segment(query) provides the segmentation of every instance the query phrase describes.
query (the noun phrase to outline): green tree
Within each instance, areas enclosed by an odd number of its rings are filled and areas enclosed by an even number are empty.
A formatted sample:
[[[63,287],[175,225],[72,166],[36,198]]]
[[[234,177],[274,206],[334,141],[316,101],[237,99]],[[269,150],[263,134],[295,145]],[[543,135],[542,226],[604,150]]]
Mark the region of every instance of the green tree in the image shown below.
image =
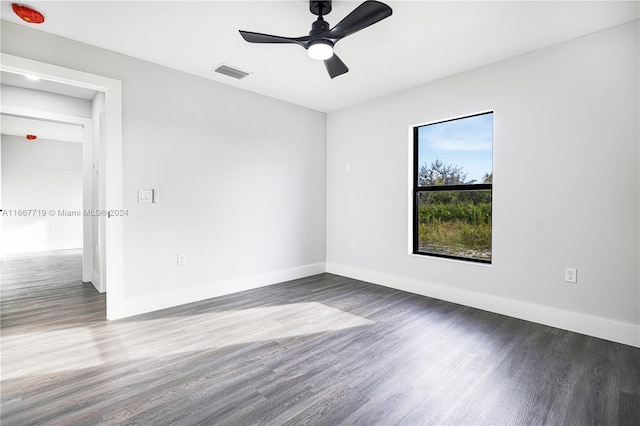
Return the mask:
[[[437,159],[429,165],[425,162],[420,168],[418,178],[418,186],[445,185],[455,185],[464,184],[468,173],[464,173],[463,168],[454,164],[445,165],[442,161]]]

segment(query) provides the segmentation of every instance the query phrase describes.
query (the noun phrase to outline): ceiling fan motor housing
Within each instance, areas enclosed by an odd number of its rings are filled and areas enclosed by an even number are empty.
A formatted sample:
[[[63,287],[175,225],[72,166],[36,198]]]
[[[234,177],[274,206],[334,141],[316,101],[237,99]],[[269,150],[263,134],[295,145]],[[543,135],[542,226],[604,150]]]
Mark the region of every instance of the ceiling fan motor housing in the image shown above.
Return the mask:
[[[332,1],[330,0],[319,1],[315,0],[310,0],[309,2],[310,6],[310,10],[312,14],[319,16],[320,15],[325,15],[331,12],[332,8]]]
[[[329,30],[329,24],[325,21],[321,19],[319,19],[313,22],[311,32],[310,30],[309,35],[313,35],[325,32]]]

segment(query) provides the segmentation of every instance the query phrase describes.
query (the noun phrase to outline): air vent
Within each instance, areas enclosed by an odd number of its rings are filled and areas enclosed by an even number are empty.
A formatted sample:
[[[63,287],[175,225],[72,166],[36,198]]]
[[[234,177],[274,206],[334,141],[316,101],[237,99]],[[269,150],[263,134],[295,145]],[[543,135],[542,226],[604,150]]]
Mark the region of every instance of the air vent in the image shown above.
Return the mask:
[[[243,71],[225,64],[222,64],[213,70],[216,72],[239,80],[244,78],[251,74],[251,73]]]

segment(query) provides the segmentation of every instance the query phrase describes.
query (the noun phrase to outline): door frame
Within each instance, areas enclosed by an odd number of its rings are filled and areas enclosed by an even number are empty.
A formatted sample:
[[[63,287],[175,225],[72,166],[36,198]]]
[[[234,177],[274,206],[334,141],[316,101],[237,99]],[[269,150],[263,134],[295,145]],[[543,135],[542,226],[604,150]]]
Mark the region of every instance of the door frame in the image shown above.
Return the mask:
[[[16,56],[0,52],[0,70],[25,75],[30,74],[48,80],[64,84],[91,89],[105,93],[104,127],[105,137],[100,142],[100,151],[101,171],[104,175],[104,179],[100,179],[99,202],[101,211],[123,211],[122,142],[122,81]],[[123,221],[127,216],[100,216],[105,234],[100,243],[101,280],[106,292],[106,319],[116,319],[124,316],[124,290],[125,286],[123,268]]]

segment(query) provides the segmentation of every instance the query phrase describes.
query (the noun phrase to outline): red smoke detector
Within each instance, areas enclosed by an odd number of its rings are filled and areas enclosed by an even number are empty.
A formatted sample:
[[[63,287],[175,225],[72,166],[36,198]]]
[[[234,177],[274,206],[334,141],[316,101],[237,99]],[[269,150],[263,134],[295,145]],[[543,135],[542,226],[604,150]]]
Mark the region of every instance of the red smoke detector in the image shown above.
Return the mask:
[[[28,23],[39,24],[44,22],[45,20],[44,16],[39,12],[26,6],[20,5],[13,3],[12,6],[13,10],[16,14],[18,16],[24,21]]]
[[[34,140],[38,138],[37,137],[36,135],[28,134],[27,136],[26,134],[26,139],[30,140]]]

